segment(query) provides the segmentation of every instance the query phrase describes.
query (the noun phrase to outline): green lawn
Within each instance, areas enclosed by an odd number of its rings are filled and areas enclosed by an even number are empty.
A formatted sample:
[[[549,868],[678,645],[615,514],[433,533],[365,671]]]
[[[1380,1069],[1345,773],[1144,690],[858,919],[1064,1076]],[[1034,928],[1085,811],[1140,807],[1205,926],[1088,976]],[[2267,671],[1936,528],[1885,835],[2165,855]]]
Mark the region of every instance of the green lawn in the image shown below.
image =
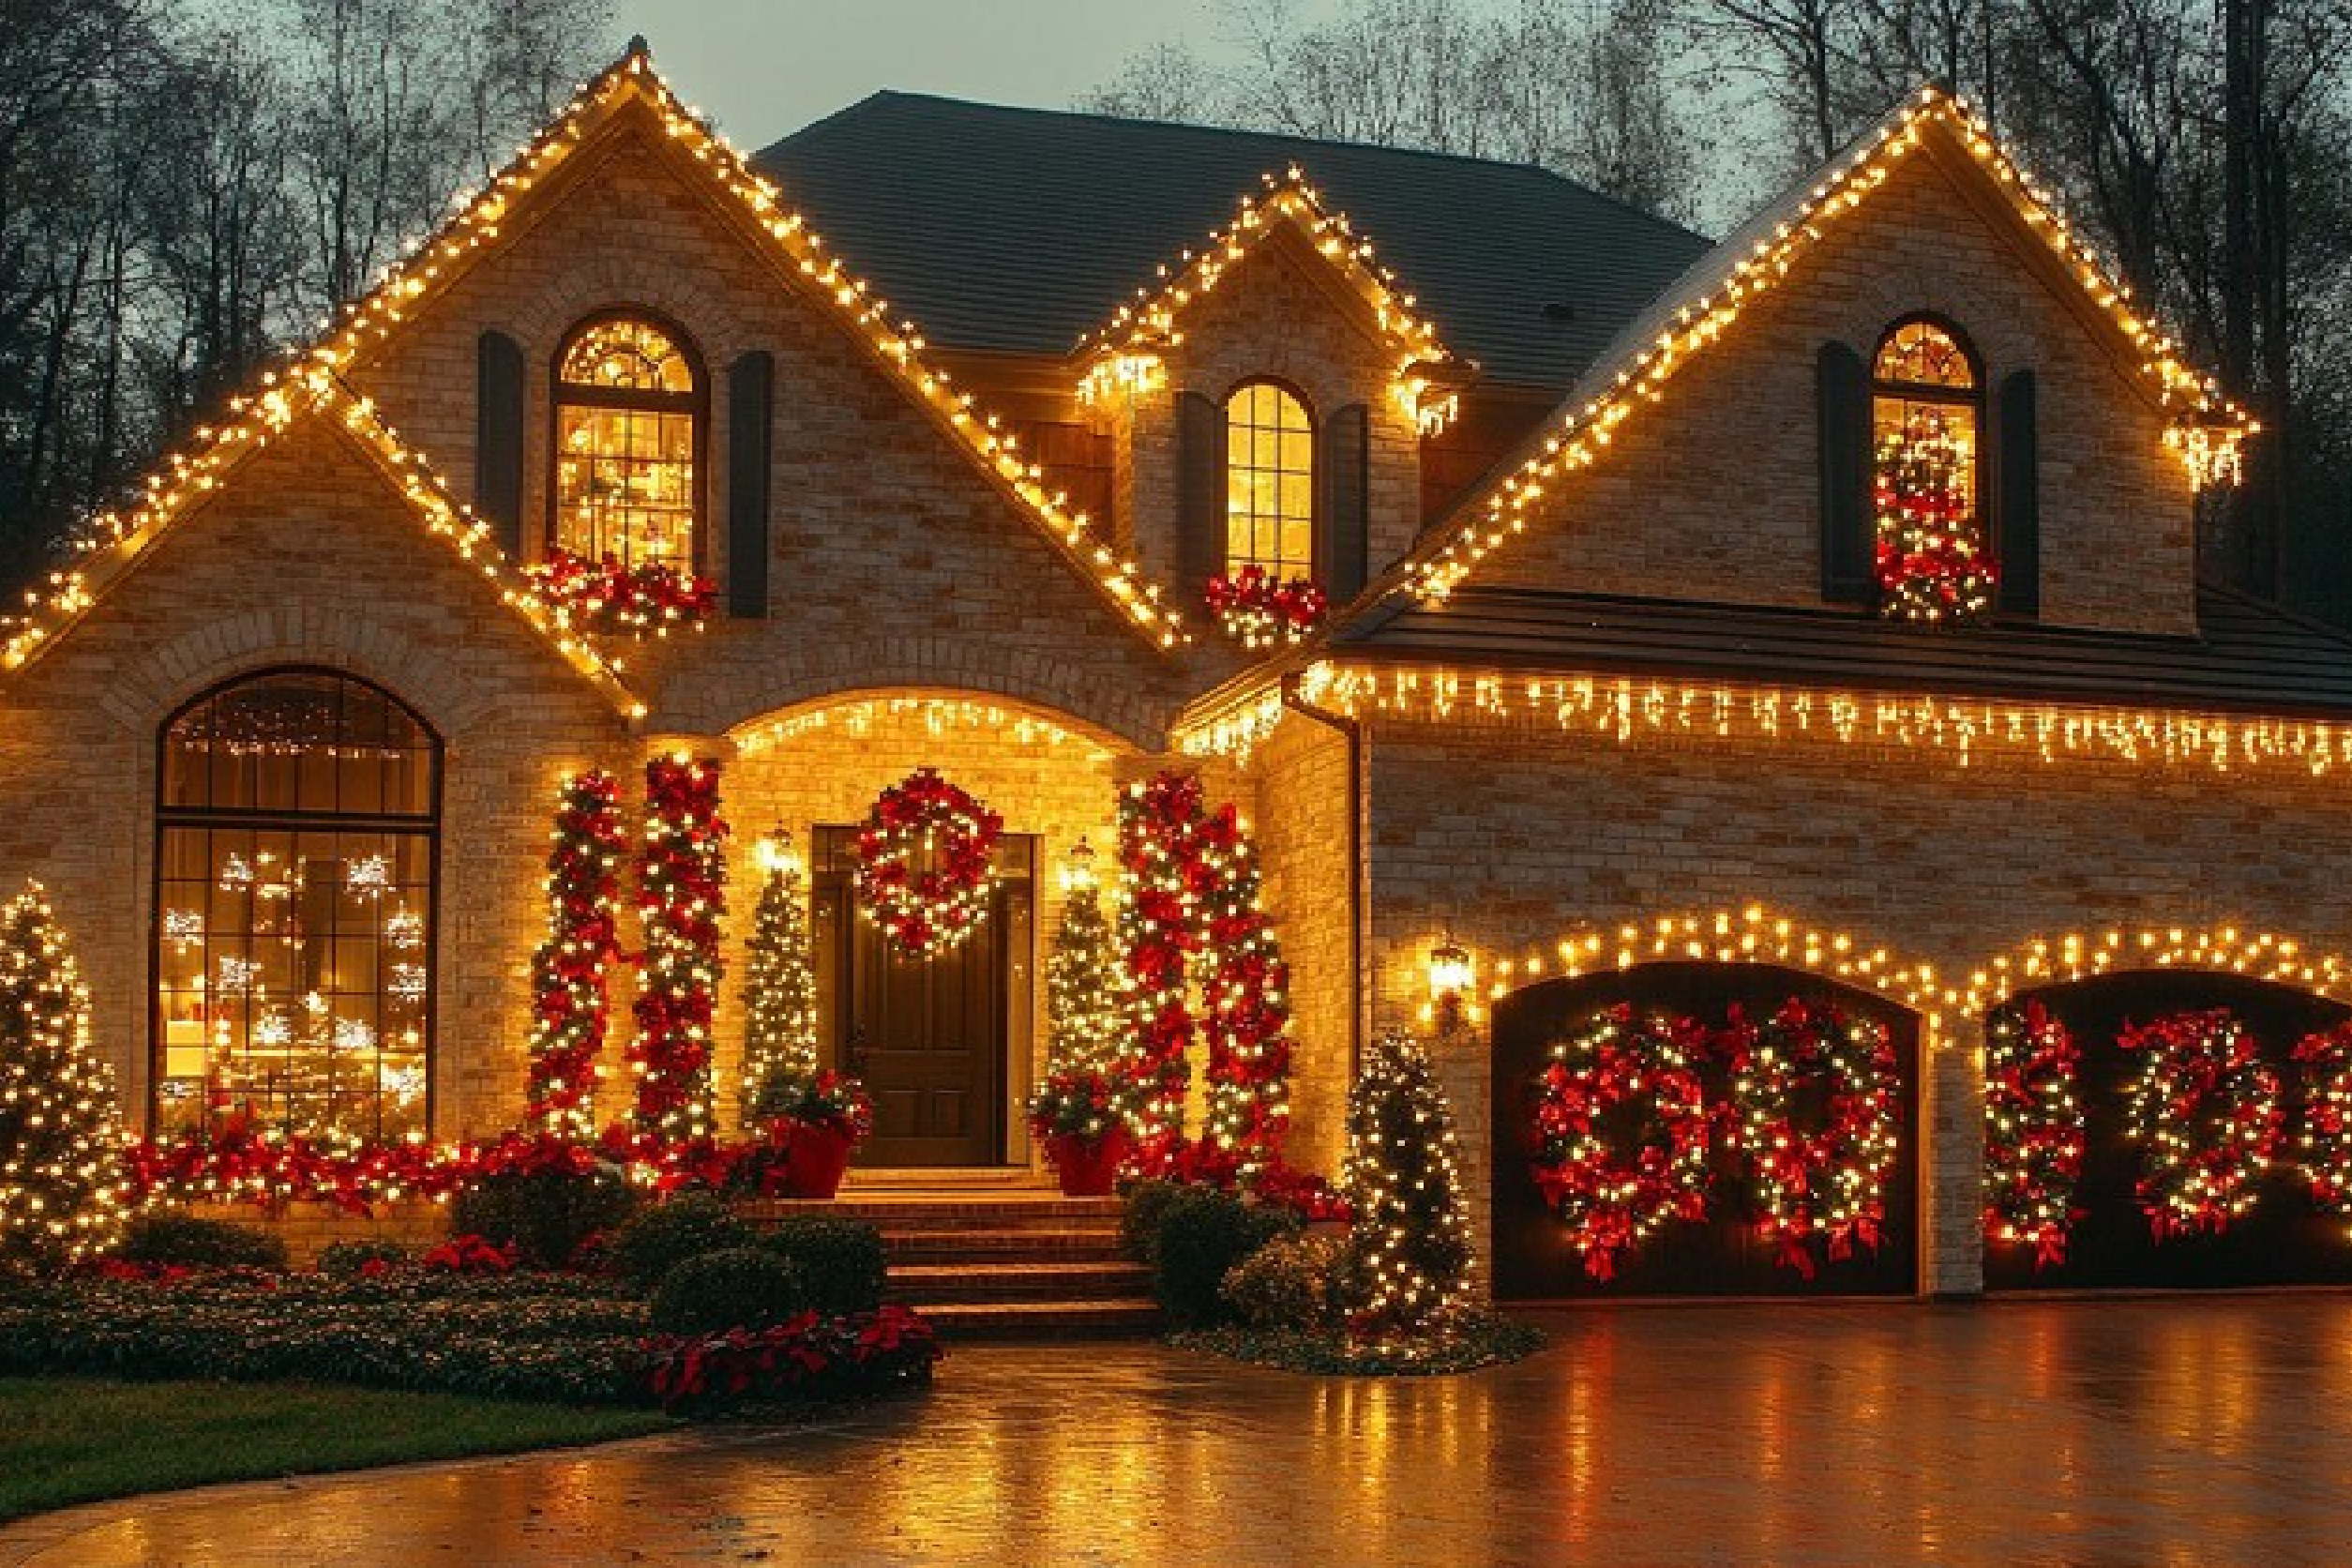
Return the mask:
[[[0,1521],[76,1503],[206,1484],[580,1443],[662,1430],[676,1424],[655,1411],[510,1402],[434,1393],[413,1393],[296,1383],[126,1382],[77,1378],[0,1378]]]

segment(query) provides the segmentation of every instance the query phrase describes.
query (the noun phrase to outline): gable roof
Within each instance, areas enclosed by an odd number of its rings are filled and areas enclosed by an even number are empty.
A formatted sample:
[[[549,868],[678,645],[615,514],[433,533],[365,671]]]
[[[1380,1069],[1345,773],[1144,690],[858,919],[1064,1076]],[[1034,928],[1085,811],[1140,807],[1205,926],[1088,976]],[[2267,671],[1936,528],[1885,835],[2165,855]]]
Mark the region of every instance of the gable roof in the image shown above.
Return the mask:
[[[1702,258],[1632,323],[1572,390],[1559,412],[1456,505],[1452,515],[1329,624],[1324,638],[1340,636],[1364,617],[1391,614],[1398,602],[1441,598],[1460,586],[1486,554],[1525,530],[1528,512],[1565,477],[1601,460],[1617,428],[1639,409],[1659,404],[1673,375],[1721,339],[1749,305],[1800,270],[1810,251],[1833,233],[1836,219],[1865,204],[1889,178],[1896,162],[1939,139],[1961,151],[1984,197],[2044,247],[2043,259],[2059,270],[2150,400],[2175,415],[2167,438],[2202,482],[2213,470],[2234,470],[2237,441],[2260,428],[2207,376],[2188,365],[2174,341],[2133,309],[2129,294],[2090,249],[2073,236],[2056,208],[1994,140],[1990,126],[1945,90],[1931,83]]]
[[[543,596],[497,547],[489,524],[455,500],[441,477],[422,456],[405,446],[369,403],[321,365],[309,364],[282,378],[267,377],[259,395],[236,406],[230,423],[201,433],[196,446],[171,459],[139,507],[104,519],[83,559],[50,579],[50,593],[0,639],[0,671],[14,671],[31,662],[73,626],[173,529],[227,484],[233,475],[305,420],[332,418],[399,496],[425,534],[485,577],[505,604],[627,718],[642,717],[646,706],[622,683],[620,667],[571,625],[567,609]]]
[[[1702,237],[1530,165],[1269,134],[983,104],[884,91],[768,146],[757,159],[948,347],[1058,356],[1072,351],[1168,258],[1195,248],[1231,217],[1236,192],[1256,191],[1265,172],[1297,167],[1311,176],[1322,200],[1379,238],[1383,258],[1414,286],[1423,313],[1458,354],[1480,364],[1487,380],[1560,390],[1571,384],[1625,323],[1708,248]]]

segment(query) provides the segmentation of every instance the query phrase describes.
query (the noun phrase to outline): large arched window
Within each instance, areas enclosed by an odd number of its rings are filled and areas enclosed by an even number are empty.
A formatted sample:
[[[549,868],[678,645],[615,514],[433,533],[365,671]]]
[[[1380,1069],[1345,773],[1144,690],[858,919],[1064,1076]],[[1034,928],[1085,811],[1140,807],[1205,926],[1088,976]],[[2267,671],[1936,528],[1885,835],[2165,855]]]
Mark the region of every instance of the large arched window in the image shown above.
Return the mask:
[[[640,315],[611,315],[592,320],[574,332],[556,359],[554,398],[556,422],[550,543],[592,562],[611,557],[631,566],[661,565],[686,573],[695,567],[701,499],[699,469],[707,389],[691,353],[671,330]]]
[[[1228,495],[1227,570],[1253,565],[1278,580],[1313,576],[1315,433],[1306,406],[1296,395],[1276,383],[1262,380],[1244,383],[1230,394],[1226,402]]]
[[[1880,340],[1872,366],[1873,494],[1876,570],[1886,612],[1900,619],[1952,621],[1970,619],[1990,609],[1997,572],[1981,506],[1981,439],[1983,426],[1983,382],[1973,355],[1952,329],[1930,318],[1914,317],[1894,324]]]
[[[163,730],[159,766],[155,951],[155,1120],[160,1130],[187,1129],[234,1115],[263,1127],[384,1138],[428,1131],[441,744],[418,716],[380,688],[337,672],[285,670],[219,687],[184,710]]]

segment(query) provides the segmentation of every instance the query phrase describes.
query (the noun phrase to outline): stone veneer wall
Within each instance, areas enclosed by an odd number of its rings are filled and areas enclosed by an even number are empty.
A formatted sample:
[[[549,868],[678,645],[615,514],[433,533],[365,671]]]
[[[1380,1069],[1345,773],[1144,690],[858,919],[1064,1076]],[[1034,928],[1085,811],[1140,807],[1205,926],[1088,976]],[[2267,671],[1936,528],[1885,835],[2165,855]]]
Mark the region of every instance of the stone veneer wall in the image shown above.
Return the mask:
[[[1756,907],[1887,952],[1897,965],[1929,964],[1947,986],[2032,939],[2122,927],[2224,926],[2285,934],[2320,952],[2352,946],[2352,922],[2335,890],[2352,838],[2338,783],[2284,764],[2220,773],[2205,763],[2043,762],[1990,746],[1963,768],[1952,753],[1818,739],[1633,741],[1540,726],[1380,720],[1369,737],[1373,973],[1380,1018],[1405,1023],[1424,1001],[1423,961],[1449,926],[1491,978],[1500,960],[1540,955],[1558,974],[1557,942],[1572,930]],[[1981,1287],[1979,1026],[1952,1013],[1923,1086],[1926,1286],[1963,1293]],[[1461,1122],[1483,1246],[1492,1151],[1488,1039],[1480,1027],[1438,1049]]]

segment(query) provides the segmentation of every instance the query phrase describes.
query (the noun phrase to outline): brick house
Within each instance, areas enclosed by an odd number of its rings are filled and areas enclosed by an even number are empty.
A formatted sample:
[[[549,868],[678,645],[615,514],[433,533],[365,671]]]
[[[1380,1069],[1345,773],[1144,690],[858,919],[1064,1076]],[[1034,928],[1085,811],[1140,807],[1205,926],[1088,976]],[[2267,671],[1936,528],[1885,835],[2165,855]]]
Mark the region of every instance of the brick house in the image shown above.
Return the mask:
[[[746,887],[753,833],[781,825],[810,851],[828,1048],[867,1073],[884,1108],[872,1165],[978,1173],[1033,1166],[1018,1103],[1038,1064],[1044,949],[1069,847],[1111,838],[1119,788],[1176,765],[1248,815],[1295,987],[1294,1160],[1331,1168],[1351,1063],[1374,1029],[1429,1025],[1463,1127],[1481,1233],[1507,1294],[1577,1289],[1525,1179],[1523,1081],[1566,1018],[1616,999],[1837,996],[1899,1037],[1909,1115],[1888,1246],[1857,1289],[1960,1294],[1982,1289],[1982,1015],[2017,992],[2134,975],[2293,1021],[2334,1021],[2352,927],[2329,871],[2352,846],[2335,776],[2352,759],[2352,645],[2197,579],[2196,491],[2224,471],[2244,423],[2140,321],[1964,110],[1931,91],[1718,247],[1528,167],[882,94],[746,159],[707,135],[633,48],[414,258],[182,460],[0,648],[0,863],[46,882],[84,958],[102,1039],[143,1127],[184,1124],[218,1052],[257,1076],[294,1045],[349,1066],[320,1104],[363,1135],[483,1136],[516,1120],[550,802],[563,775],[683,748],[719,758]],[[1005,816],[988,934],[927,967],[895,971],[850,905],[847,837],[884,786],[933,766]],[[1941,436],[1981,577],[1965,626],[1901,625],[1872,572],[1877,452],[1922,418]],[[581,635],[521,575],[555,547],[699,571],[720,595],[706,630],[651,642]],[[1205,578],[1244,565],[1319,580],[1334,611],[1295,646],[1243,648],[1199,602]],[[731,988],[718,1018],[721,1083],[741,1027]],[[1470,976],[1433,997],[1440,950]]]

